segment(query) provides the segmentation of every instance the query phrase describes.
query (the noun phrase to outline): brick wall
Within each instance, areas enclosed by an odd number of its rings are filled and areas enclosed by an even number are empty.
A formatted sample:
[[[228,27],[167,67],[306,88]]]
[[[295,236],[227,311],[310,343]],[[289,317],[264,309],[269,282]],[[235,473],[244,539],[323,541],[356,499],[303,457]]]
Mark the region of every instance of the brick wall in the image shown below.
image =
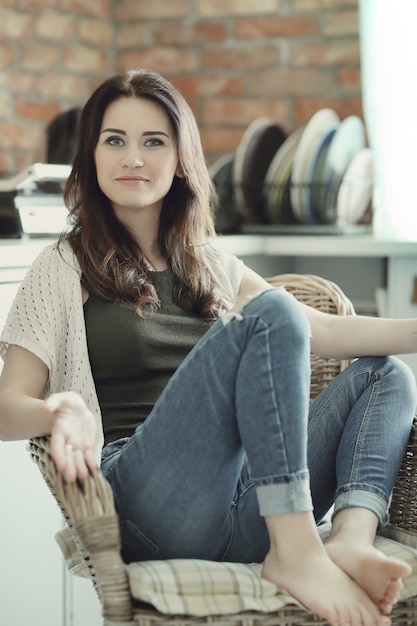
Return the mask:
[[[95,85],[108,75],[129,67],[150,67],[167,76],[185,95],[197,117],[208,162],[236,148],[247,125],[257,116],[269,116],[290,130],[305,123],[315,111],[326,106],[334,108],[342,118],[350,114],[361,114],[361,96],[358,31],[358,0],[155,0],[151,2],[143,0],[2,0],[0,13],[0,173],[16,171],[38,159],[41,153],[45,124],[60,111],[82,104]]]
[[[2,0],[0,11],[0,173],[17,171],[37,160],[41,160],[44,153],[44,129],[47,123],[60,112],[83,103],[95,84],[114,70],[113,37],[114,33],[110,0]]]

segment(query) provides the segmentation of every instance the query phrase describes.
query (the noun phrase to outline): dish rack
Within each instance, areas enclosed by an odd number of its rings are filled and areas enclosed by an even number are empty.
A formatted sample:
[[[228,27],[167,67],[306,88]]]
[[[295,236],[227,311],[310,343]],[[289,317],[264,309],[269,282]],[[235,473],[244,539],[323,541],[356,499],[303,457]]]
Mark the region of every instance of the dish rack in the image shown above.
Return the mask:
[[[372,229],[373,197],[373,183],[367,180],[354,182],[334,181],[330,184],[314,183],[292,183],[290,179],[286,184],[271,183],[267,184],[225,182],[214,184],[216,194],[215,211],[216,229],[218,233],[227,234],[239,232],[248,233],[329,234],[368,234]],[[294,198],[299,201],[295,207]]]
[[[245,224],[255,224],[281,226],[295,225],[345,228],[369,221],[373,194],[374,174],[374,164],[372,151],[366,144],[366,134],[363,121],[357,115],[349,115],[342,121],[334,110],[326,108],[316,112],[305,126],[288,133],[277,123],[266,117],[256,118],[246,129],[236,151],[223,156],[208,169],[217,193],[216,212],[216,227],[219,232],[232,231]]]

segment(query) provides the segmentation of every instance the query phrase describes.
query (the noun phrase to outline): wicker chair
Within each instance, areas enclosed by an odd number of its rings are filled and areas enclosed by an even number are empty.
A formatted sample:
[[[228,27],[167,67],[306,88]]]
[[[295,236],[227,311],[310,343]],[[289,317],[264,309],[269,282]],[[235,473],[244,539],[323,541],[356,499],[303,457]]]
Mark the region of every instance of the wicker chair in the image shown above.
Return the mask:
[[[111,488],[98,469],[85,480],[69,484],[57,470],[51,457],[48,438],[37,438],[29,442],[29,450],[62,510],[68,523],[76,537],[101,603],[105,626],[191,626],[209,623],[219,626],[255,626],[259,623],[263,626],[324,626],[328,622],[296,605],[287,605],[281,610],[271,613],[263,613],[250,611],[231,615],[200,617],[181,615],[172,616],[160,613],[151,607],[145,607],[131,598],[127,568],[120,558],[120,543],[118,521],[114,508]],[[394,489],[390,508],[391,524],[410,533],[416,532],[417,543],[417,423],[413,427],[409,445]],[[273,286],[284,285],[298,299],[323,311],[335,314],[354,314],[353,306],[336,284],[312,275],[297,275],[287,274],[268,279]],[[312,373],[311,398],[315,397],[337,373],[347,366],[347,362],[323,359],[312,355]],[[417,623],[417,595],[398,603],[391,616],[395,626],[411,626]]]

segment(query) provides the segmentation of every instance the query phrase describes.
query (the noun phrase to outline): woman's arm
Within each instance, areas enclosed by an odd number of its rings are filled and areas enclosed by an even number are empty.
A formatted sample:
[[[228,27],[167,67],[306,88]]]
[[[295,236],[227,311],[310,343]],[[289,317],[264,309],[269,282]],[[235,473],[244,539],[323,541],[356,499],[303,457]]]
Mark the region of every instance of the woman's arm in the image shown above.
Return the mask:
[[[4,366],[0,378],[0,440],[11,440],[27,439],[38,436],[51,435],[51,449],[52,455],[59,469],[64,471],[68,480],[73,481],[78,477],[83,478],[96,467],[94,452],[96,429],[94,417],[78,394],[71,392],[54,393],[46,400],[41,400],[42,394],[48,380],[49,372],[45,364],[31,352],[17,345],[11,345],[8,350]]]
[[[393,319],[352,315],[344,316],[326,314],[305,305],[301,304],[309,320],[312,334],[311,346],[314,353],[323,357],[342,359],[348,359],[363,356],[384,356],[398,354],[417,353],[417,319]]]
[[[310,323],[312,336],[311,343],[312,352],[325,358],[349,359],[364,356],[384,356],[395,354],[417,353],[417,319],[393,319],[359,316],[330,315],[319,311],[302,303],[298,303],[303,309]],[[240,291],[233,311],[237,310],[246,302],[248,298],[262,291],[272,288],[270,284],[250,269],[245,266],[243,274]]]
[[[49,374],[47,366],[36,356],[29,351],[19,346],[11,345],[8,349],[3,369],[0,378],[0,439],[7,441],[23,439],[50,434],[52,426],[52,417],[43,410],[43,402],[40,398],[47,383]]]
[[[242,279],[240,285],[237,299],[231,311],[234,312],[238,311],[250,298],[263,291],[268,290],[273,288],[267,281],[255,272],[246,266],[243,267]]]

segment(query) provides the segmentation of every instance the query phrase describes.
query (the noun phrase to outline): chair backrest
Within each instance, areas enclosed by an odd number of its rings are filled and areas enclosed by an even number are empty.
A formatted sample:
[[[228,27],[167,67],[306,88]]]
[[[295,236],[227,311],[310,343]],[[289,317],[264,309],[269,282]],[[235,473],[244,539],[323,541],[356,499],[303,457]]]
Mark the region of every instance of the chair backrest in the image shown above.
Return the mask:
[[[352,303],[336,283],[315,275],[307,274],[302,275],[296,274],[282,274],[266,279],[272,286],[283,286],[300,301],[307,305],[329,314],[344,315],[354,315],[355,311]],[[329,383],[335,376],[348,366],[351,361],[346,360],[326,359],[311,354],[311,382],[310,397],[312,401]]]

